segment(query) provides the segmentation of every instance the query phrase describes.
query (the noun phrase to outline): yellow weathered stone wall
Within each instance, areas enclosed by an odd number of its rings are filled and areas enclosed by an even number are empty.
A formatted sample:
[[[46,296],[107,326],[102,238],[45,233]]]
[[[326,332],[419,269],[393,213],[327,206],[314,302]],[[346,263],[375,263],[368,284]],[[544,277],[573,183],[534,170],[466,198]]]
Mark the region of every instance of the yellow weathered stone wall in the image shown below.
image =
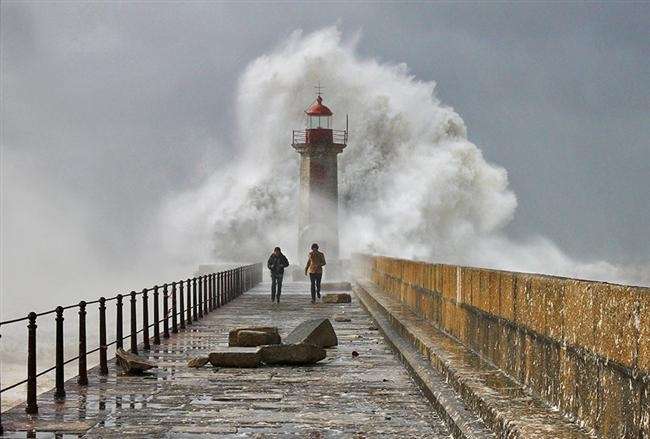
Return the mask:
[[[577,417],[605,437],[650,437],[650,288],[636,287],[534,274],[511,272],[405,260],[379,256],[355,255],[353,261],[357,274],[372,281],[395,298],[406,304],[442,330],[454,336],[569,415]]]

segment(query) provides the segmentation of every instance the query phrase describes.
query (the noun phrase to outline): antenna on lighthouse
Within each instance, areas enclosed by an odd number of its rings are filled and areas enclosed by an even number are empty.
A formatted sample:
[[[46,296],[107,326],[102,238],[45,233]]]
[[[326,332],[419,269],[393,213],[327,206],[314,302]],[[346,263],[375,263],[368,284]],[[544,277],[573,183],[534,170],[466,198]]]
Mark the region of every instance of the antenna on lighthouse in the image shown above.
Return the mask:
[[[317,89],[317,95],[319,95],[319,97],[322,93],[322,89],[325,88],[321,86],[320,79],[318,82],[318,85],[313,88]]]

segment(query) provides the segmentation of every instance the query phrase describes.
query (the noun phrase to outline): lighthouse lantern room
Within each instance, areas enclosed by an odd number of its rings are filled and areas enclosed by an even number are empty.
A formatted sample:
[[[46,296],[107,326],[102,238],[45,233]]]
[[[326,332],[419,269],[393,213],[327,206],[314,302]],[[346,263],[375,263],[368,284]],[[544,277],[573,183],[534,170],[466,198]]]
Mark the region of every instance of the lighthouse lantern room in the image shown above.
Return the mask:
[[[327,141],[332,142],[333,135],[331,127],[332,112],[328,107],[322,104],[323,99],[319,94],[315,103],[305,112],[308,118],[308,127],[306,130],[306,137],[308,144],[311,140],[312,142]]]

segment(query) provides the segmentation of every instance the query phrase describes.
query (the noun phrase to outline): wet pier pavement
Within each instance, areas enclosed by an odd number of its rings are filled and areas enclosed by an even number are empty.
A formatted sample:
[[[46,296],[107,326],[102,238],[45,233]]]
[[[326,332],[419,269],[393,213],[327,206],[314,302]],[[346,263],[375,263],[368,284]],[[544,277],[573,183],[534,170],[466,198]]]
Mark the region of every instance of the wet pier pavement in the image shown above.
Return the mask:
[[[264,283],[219,309],[142,354],[158,364],[151,375],[134,377],[122,375],[111,360],[109,375],[101,378],[94,369],[89,372],[89,387],[79,387],[73,379],[66,383],[67,396],[64,403],[54,403],[52,390],[38,396],[39,414],[30,418],[22,405],[2,414],[4,437],[173,438],[213,437],[218,438],[451,438],[448,428],[432,408],[384,340],[368,314],[353,293],[351,304],[311,304],[307,283],[285,283],[280,304],[270,302],[269,284]],[[186,366],[188,359],[197,356],[206,356],[214,348],[227,346],[229,329],[243,326],[277,326],[283,338],[302,321],[320,317],[330,318],[339,340],[339,346],[327,350],[327,358],[312,366],[265,366],[254,369],[214,368],[209,365],[195,370]],[[336,316],[346,316],[351,321],[334,321]]]

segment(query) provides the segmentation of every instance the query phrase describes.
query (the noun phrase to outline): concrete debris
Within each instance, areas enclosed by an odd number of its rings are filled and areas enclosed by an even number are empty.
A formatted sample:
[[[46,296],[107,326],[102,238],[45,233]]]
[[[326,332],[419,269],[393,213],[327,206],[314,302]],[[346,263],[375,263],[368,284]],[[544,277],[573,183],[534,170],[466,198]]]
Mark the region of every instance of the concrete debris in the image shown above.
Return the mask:
[[[329,319],[314,319],[303,322],[299,325],[287,336],[285,340],[286,344],[311,344],[325,348],[338,345],[338,340],[335,332]]]
[[[250,347],[266,344],[281,344],[281,339],[277,327],[243,327],[234,329],[229,332],[229,346]],[[246,332],[241,339],[240,338],[240,332]],[[258,333],[263,333],[267,335],[261,335]],[[258,343],[260,341],[264,341],[262,343]],[[258,344],[250,344],[252,343],[256,343]]]
[[[321,347],[308,344],[290,344],[288,345],[274,345],[264,346],[260,348],[260,352],[262,360],[265,364],[285,364],[289,365],[304,364],[313,364],[325,358],[327,352]]]
[[[351,298],[350,294],[344,293],[334,293],[330,294],[327,294],[322,297],[322,303],[351,303]]]
[[[126,374],[140,374],[145,371],[158,366],[149,360],[132,353],[128,352],[121,348],[118,348],[116,352],[116,357],[119,365]]]
[[[190,359],[187,365],[189,367],[199,368],[204,366],[209,362],[209,358],[207,357],[195,357],[191,359]]]
[[[209,361],[214,367],[219,367],[255,368],[259,366],[261,362],[261,356],[258,348],[234,347],[236,348],[229,348],[209,354]]]

